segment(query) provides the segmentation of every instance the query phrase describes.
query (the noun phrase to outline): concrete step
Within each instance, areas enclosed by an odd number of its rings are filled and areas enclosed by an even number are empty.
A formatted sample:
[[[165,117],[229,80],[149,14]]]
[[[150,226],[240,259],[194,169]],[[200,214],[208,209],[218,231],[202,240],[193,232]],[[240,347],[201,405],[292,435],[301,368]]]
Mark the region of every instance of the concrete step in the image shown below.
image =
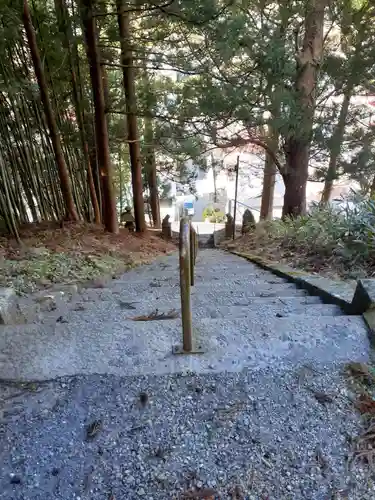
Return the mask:
[[[99,322],[125,322],[142,315],[149,315],[157,310],[159,314],[167,314],[171,311],[175,311],[181,318],[181,303],[179,299],[167,302],[161,299],[147,302],[137,302],[130,301],[126,302],[102,301],[98,303],[68,304],[57,310],[45,313],[41,318],[44,324],[54,325],[56,321],[60,322],[79,323],[92,321],[93,315],[100,317]],[[263,299],[263,301],[246,305],[224,305],[220,306],[210,303],[204,303],[200,300],[192,301],[192,318],[224,318],[228,319],[245,318],[252,320],[254,315],[260,315],[264,318],[287,317],[298,315],[310,317],[340,316],[344,314],[338,306],[326,304],[312,304],[308,305],[296,302],[288,306],[279,301],[275,304],[270,303]]]
[[[194,324],[194,337],[204,350],[202,354],[183,356],[172,355],[171,347],[181,342],[181,320],[142,322],[119,321],[105,322],[99,321],[66,323],[57,323],[53,329],[44,325],[6,326],[2,328],[0,338],[0,378],[40,379],[82,373],[111,373],[120,375],[173,373],[189,370],[204,372],[219,371],[236,371],[247,367],[255,369],[282,363],[328,363],[368,360],[370,348],[365,325],[362,317],[350,316],[324,317],[320,318],[295,315],[285,318],[269,318],[255,313],[252,318],[234,319],[195,319]]]
[[[42,322],[53,325],[57,321],[74,321],[78,318],[84,318],[87,323],[95,317],[100,317],[102,321],[108,321],[112,319],[116,321],[124,320],[140,315],[149,314],[157,309],[161,313],[166,313],[174,309],[180,314],[181,306],[180,295],[176,294],[167,301],[163,294],[159,297],[149,297],[146,301],[139,297],[135,297],[130,294],[126,296],[109,293],[99,300],[97,296],[92,300],[88,300],[86,295],[84,300],[78,294],[71,302],[59,301],[57,309],[50,311],[45,311],[37,315],[30,315],[29,322]],[[322,304],[319,297],[307,296],[275,298],[250,297],[246,299],[233,300],[229,303],[216,301],[213,305],[211,301],[197,295],[192,297],[192,305],[193,317],[224,317],[229,314],[233,317],[245,317],[252,314],[256,311],[265,311],[266,315],[274,316],[278,314],[286,315],[293,314],[305,314],[311,316],[327,316],[344,314],[337,306]]]
[[[341,316],[345,313],[338,306],[326,304],[302,305],[292,308],[284,306],[281,302],[278,306],[265,302],[263,305],[259,305],[256,313],[270,318],[275,317],[289,317],[293,315],[303,315],[306,317],[322,317]],[[207,307],[197,306],[193,306],[193,317],[202,318],[224,318],[228,319],[243,318],[247,318],[251,319],[254,314],[254,310],[250,307],[236,306],[227,306],[219,307],[212,305]],[[160,307],[158,311],[162,311]]]
[[[294,296],[307,295],[306,291],[296,288],[294,284],[288,283],[267,283],[263,281],[252,281],[244,279],[233,279],[235,280],[217,281],[207,283],[198,281],[192,289],[192,294],[210,294],[214,301],[216,296],[224,293],[239,294],[246,296],[262,296],[266,297],[289,296]],[[172,290],[178,292],[180,286],[179,281],[175,280],[162,281],[146,280],[145,281],[133,282],[126,284],[119,282],[113,282],[110,288],[114,293],[141,295],[145,294],[148,296],[156,295],[162,293],[168,293]],[[91,293],[89,290],[85,292]]]
[[[298,297],[303,298],[306,304],[317,303],[321,302],[319,298],[311,297],[303,290],[295,288],[293,284],[280,284],[276,285],[268,284],[257,285],[253,284],[244,286],[236,284],[231,290],[226,284],[221,283],[215,284],[198,284],[191,288],[192,300],[202,300],[206,303],[216,304],[220,306],[225,305],[235,305],[238,303],[247,303],[256,297],[269,300],[275,299],[285,301],[291,298]],[[104,300],[122,300],[128,302],[134,300],[149,302],[159,300],[167,302],[180,300],[180,287],[178,282],[160,283],[151,281],[143,282],[133,286],[131,283],[126,286],[125,285],[113,283],[112,288],[87,289],[83,291],[81,295],[76,299],[83,302],[100,302]]]
[[[215,270],[202,267],[195,269],[195,275],[197,282],[200,281],[227,279],[236,279],[245,278],[249,280],[255,279],[267,281],[271,280],[275,282],[287,282],[287,280],[276,276],[271,273],[259,271],[257,272],[251,269],[246,270],[240,269],[241,270],[223,269]],[[155,280],[164,280],[179,279],[179,269],[159,269],[152,272],[145,272],[132,275],[125,274],[115,281],[127,284],[130,282],[128,281]]]
[[[283,279],[269,274],[265,275],[253,274],[249,275],[226,273],[204,273],[199,274],[195,273],[195,284],[198,285],[212,283],[225,282],[230,284],[232,283],[237,285],[256,284],[260,285],[265,284],[275,285],[276,284],[286,284],[292,286],[296,286]],[[144,278],[138,278],[130,280],[119,279],[108,282],[108,287],[119,286],[128,287],[132,285],[136,286],[142,284],[164,286],[168,286],[171,284],[179,284],[180,280],[180,275],[176,273],[170,274],[160,274],[152,277]]]
[[[209,286],[207,290],[197,289],[193,286],[192,291],[192,299],[195,303],[214,304],[221,306],[226,306],[251,303],[255,299],[260,299],[267,302],[275,300],[287,303],[291,299],[298,299],[306,304],[321,303],[321,300],[317,297],[310,296],[302,290],[282,290],[278,292],[263,291],[258,289],[243,290],[239,288],[232,290],[211,291]],[[103,300],[111,300],[111,296],[115,296],[117,300],[128,301],[137,300],[148,303],[159,300],[166,303],[180,300],[180,290],[178,286],[167,288],[152,288],[140,296],[134,293],[130,290],[123,290],[119,289],[113,292],[109,291],[101,296]],[[84,300],[88,302],[97,299],[86,296]]]

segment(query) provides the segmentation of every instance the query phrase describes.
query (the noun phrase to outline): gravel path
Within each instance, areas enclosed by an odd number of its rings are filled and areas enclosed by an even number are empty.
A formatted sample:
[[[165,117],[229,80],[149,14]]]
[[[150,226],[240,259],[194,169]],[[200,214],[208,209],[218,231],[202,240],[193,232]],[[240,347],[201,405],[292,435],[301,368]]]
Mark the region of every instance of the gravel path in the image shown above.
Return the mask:
[[[309,297],[307,293],[238,257],[215,250],[206,250],[199,253],[196,272],[197,279],[192,291],[192,300],[194,315],[194,337],[205,352],[197,356],[173,356],[173,348],[182,342],[181,318],[161,321],[133,321],[132,318],[153,312],[167,313],[174,308],[179,311],[180,297],[177,255],[166,257],[153,264],[127,273],[119,279],[112,280],[99,289],[92,288],[74,296],[72,300],[41,316],[41,321],[24,325],[0,327],[0,378],[25,379],[48,379],[66,375],[93,374],[133,375],[178,373],[188,370],[205,373],[241,370],[245,368],[260,368],[281,363],[348,361],[353,359],[367,361],[369,350],[367,331],[362,317],[332,313],[332,306],[320,304],[316,310],[309,300],[319,301],[318,297]],[[312,305],[304,314],[302,305]]]
[[[370,352],[366,331],[361,317],[347,317],[339,310],[238,258],[215,251],[203,251],[199,257],[196,285],[193,292],[194,326],[207,351],[204,355],[174,358],[170,347],[181,339],[180,319],[142,323],[130,321],[129,317],[149,312],[156,307],[163,312],[178,305],[177,256],[168,257],[129,273],[100,289],[89,289],[39,316],[40,321],[34,324],[0,328],[0,405],[0,500],[175,500],[179,499],[238,500],[370,500],[375,498],[374,473],[358,462],[349,465],[354,441],[363,428],[342,367],[348,361],[368,360]],[[30,380],[24,383],[5,381],[13,375]]]
[[[338,367],[300,366],[290,370],[268,370],[221,374],[150,377],[80,376],[34,386],[25,394],[8,399],[0,430],[1,443],[0,464],[0,498],[6,500],[86,499],[161,500],[187,498],[276,500],[297,499],[321,500],[336,499],[373,499],[375,495],[373,476],[357,464],[347,471],[352,439],[358,434],[359,421],[348,398],[350,394]],[[87,437],[87,425],[101,420],[96,436]],[[200,490],[209,496],[194,497],[186,494]],[[327,396],[323,403],[321,393]]]

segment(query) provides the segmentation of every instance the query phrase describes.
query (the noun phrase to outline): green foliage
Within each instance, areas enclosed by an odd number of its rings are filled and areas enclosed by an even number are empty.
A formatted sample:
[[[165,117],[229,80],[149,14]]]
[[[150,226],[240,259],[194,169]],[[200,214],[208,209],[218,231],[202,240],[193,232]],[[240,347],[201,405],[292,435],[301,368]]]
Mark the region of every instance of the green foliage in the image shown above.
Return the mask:
[[[302,47],[306,3],[295,0],[284,2],[267,2],[256,0],[229,3],[222,0],[188,0],[157,9],[146,3],[135,3],[130,14],[131,42],[136,72],[137,109],[143,165],[147,153],[152,149],[159,177],[190,185],[193,192],[196,172],[188,163],[205,167],[205,152],[211,150],[213,143],[225,143],[238,134],[245,138],[262,133],[263,126],[270,124],[284,146],[287,137],[303,135],[305,117],[295,90],[298,69],[295,55]],[[18,225],[29,220],[61,218],[64,214],[50,138],[45,128],[39,94],[27,45],[24,41],[21,13],[10,0],[2,0],[0,51],[0,89],[1,93],[0,156],[5,165],[2,181],[9,178],[8,194],[0,190],[0,213],[11,209]],[[365,0],[336,0],[326,10],[326,22],[342,31],[335,42],[328,29],[316,90],[317,100],[312,138],[308,127],[308,140],[312,139],[311,157],[318,162],[314,179],[324,180],[335,140],[339,142],[338,162],[334,178],[346,177],[360,182],[364,192],[368,192],[375,172],[373,136],[366,126],[368,115],[350,106],[343,135],[335,139],[335,131],[340,115],[340,98],[334,106],[328,99],[340,97],[350,88],[353,96],[371,89],[375,59],[375,34],[371,3]],[[74,196],[80,215],[87,218],[91,211],[84,157],[72,95],[72,68],[78,83],[79,97],[84,116],[88,146],[95,159],[93,112],[89,73],[79,11],[79,1],[68,2],[72,65],[69,60],[64,33],[53,2],[29,1],[50,95],[74,189]],[[131,197],[129,158],[125,141],[126,110],[119,56],[119,34],[116,15],[100,15],[96,18],[103,73],[107,83],[106,102],[114,185],[119,208],[128,204]],[[101,13],[114,11],[111,2],[103,1],[95,5]],[[215,212],[206,216],[218,222],[224,219],[224,214]],[[147,137],[145,121],[151,121],[152,137]],[[303,228],[298,228],[298,238],[303,238]],[[325,236],[316,231],[317,241]]]
[[[19,260],[3,259],[0,264],[0,284],[3,286],[12,286],[20,294],[27,293],[36,289],[42,284],[67,283],[80,283],[97,278],[104,275],[109,275],[125,267],[123,259],[107,255],[103,255],[99,257],[88,255],[74,255],[62,252],[53,252],[46,249],[44,251],[25,259]]]
[[[208,219],[212,223],[221,223],[225,222],[225,215],[219,208],[215,208],[211,206],[209,206],[204,209],[203,214],[203,220]]]
[[[267,223],[267,232],[269,239],[281,246],[283,250],[299,256],[314,257],[321,259],[333,259],[341,263],[350,273],[355,274],[354,268],[360,268],[366,266],[372,266],[375,259],[375,200],[370,198],[360,196],[356,194],[348,200],[342,200],[337,207],[333,204],[323,207],[316,204],[308,214],[294,219],[276,220]]]

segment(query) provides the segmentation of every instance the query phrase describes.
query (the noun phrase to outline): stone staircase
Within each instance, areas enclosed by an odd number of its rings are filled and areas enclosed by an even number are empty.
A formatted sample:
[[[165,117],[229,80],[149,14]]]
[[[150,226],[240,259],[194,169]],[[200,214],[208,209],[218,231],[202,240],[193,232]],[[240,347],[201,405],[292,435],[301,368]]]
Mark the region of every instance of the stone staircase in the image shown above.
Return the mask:
[[[57,294],[55,306],[50,310],[39,311],[37,319],[25,325],[0,326],[0,379],[47,379],[67,375],[100,373],[121,375],[160,374],[193,371],[200,373],[239,371],[244,368],[259,369],[275,365],[293,365],[307,363],[332,363],[353,360],[367,360],[369,349],[366,327],[361,316],[347,316],[336,306],[322,303],[320,299],[236,256],[217,250],[206,249],[199,252],[196,269],[196,284],[192,289],[193,322],[195,338],[204,349],[204,354],[188,356],[172,355],[172,346],[181,343],[181,321],[179,313],[177,318],[155,321],[134,321],[135,317],[149,314],[156,310],[161,314],[174,310],[180,313],[180,302],[178,255],[173,255],[159,259],[150,265],[143,266],[105,284],[100,288],[87,288],[72,296]]]
[[[347,465],[364,423],[353,407],[354,394],[342,369],[346,361],[368,361],[370,349],[365,325],[361,316],[347,316],[336,306],[330,305],[238,257],[209,248],[199,252],[196,269],[196,284],[192,291],[194,336],[204,349],[204,354],[180,356],[172,354],[172,347],[182,341],[180,318],[151,321],[133,321],[136,316],[180,310],[178,256],[170,255],[99,286],[84,289],[79,293],[68,287],[42,302],[38,296],[28,324],[0,327],[0,500],[57,500],[86,499],[167,500],[209,498],[213,500],[247,499],[252,500],[317,500],[339,498],[370,500],[375,499],[375,485],[369,479],[373,473],[365,464]],[[3,379],[26,379],[33,383],[22,383]]]

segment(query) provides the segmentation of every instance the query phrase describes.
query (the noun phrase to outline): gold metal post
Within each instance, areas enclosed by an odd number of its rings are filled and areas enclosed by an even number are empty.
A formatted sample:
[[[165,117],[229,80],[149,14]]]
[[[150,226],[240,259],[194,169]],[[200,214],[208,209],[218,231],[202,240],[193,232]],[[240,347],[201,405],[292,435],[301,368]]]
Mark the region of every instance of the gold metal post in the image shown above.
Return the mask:
[[[174,354],[197,354],[203,352],[199,346],[193,346],[192,329],[191,291],[191,286],[194,282],[194,268],[196,241],[191,224],[188,218],[184,217],[180,222],[179,254],[180,274],[181,311],[183,342],[182,347],[177,347],[173,349]]]

